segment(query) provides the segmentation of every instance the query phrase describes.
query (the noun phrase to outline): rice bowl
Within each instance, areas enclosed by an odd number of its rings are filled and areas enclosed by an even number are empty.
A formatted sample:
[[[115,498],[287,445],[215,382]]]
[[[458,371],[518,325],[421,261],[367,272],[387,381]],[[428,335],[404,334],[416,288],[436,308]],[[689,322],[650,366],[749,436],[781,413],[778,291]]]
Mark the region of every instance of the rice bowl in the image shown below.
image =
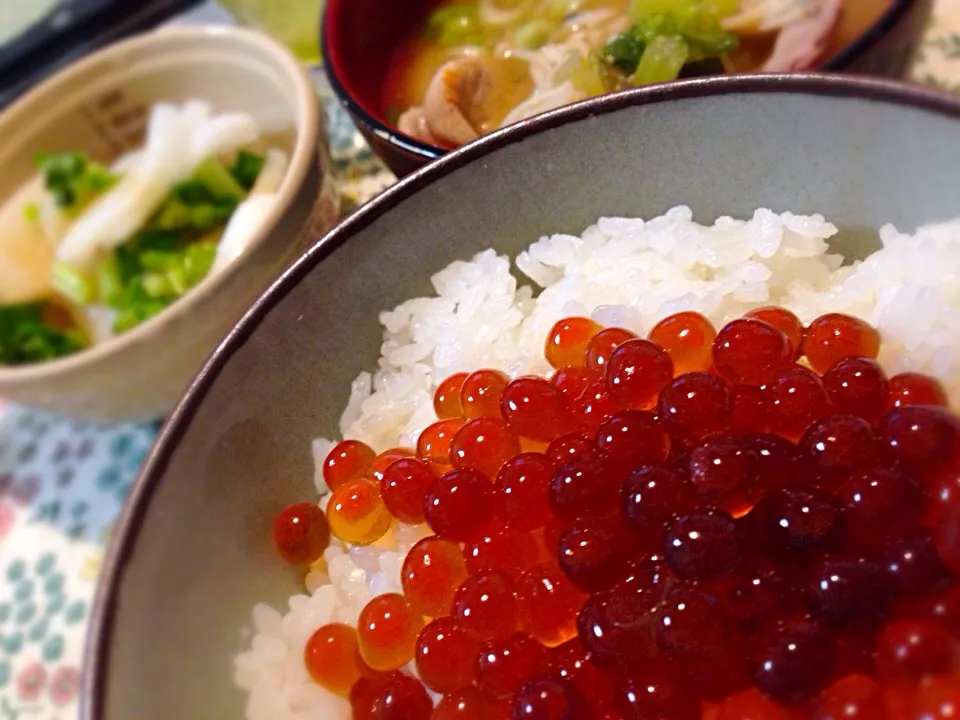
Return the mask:
[[[535,158],[553,143],[573,139],[566,110],[543,122],[550,132],[528,135],[516,130],[486,141],[442,163],[432,172],[448,174],[444,183],[433,183],[431,174],[411,180],[348,222],[341,232],[357,236],[354,242],[339,246],[337,233],[325,242],[284,281],[285,286],[312,270],[330,295],[321,309],[307,285],[268,296],[265,307],[285,310],[264,315],[264,329],[252,334],[246,326],[230,342],[228,355],[245,358],[239,366],[222,354],[186,406],[177,413],[165,440],[181,448],[154,456],[146,477],[158,472],[169,480],[159,487],[153,479],[141,486],[128,519],[137,518],[123,544],[123,551],[108,567],[105,615],[111,626],[110,655],[113,662],[106,695],[94,694],[95,707],[123,708],[130,691],[145,692],[160,711],[191,714],[187,698],[206,699],[215,707],[239,714],[238,698],[222,688],[220,679],[204,686],[168,663],[177,657],[200,673],[223,667],[236,649],[250,649],[250,636],[241,645],[212,638],[232,635],[258,597],[278,609],[295,590],[289,572],[277,573],[267,537],[273,514],[282,503],[308,499],[312,494],[301,485],[308,476],[305,449],[320,427],[327,436],[338,436],[331,413],[339,414],[347,402],[347,388],[359,369],[376,367],[376,356],[368,352],[383,341],[371,308],[393,307],[407,299],[436,294],[418,281],[455,259],[467,259],[490,243],[513,258],[544,230],[576,236],[600,215],[655,217],[669,206],[668,197],[682,198],[672,177],[683,175],[689,155],[665,160],[649,154],[658,146],[675,153],[678,146],[650,140],[631,159],[648,165],[661,160],[660,184],[646,186],[641,198],[627,188],[639,178],[619,162],[610,167],[611,152],[592,159],[599,146],[567,146],[568,155],[554,154],[546,174],[559,183],[529,195],[520,187],[522,182],[538,183],[529,170],[519,168],[509,187],[477,182],[479,178],[531,153]],[[782,168],[787,178],[800,174],[785,195],[782,185],[753,186],[755,175],[738,174],[736,188],[724,187],[712,163],[701,159],[697,165],[701,175],[690,199],[699,219],[710,221],[727,211],[736,217],[751,218],[750,206],[794,207],[805,214],[820,210],[844,230],[838,240],[848,243],[851,229],[866,224],[873,226],[872,243],[876,247],[877,229],[887,219],[910,229],[931,220],[950,217],[950,203],[929,194],[930,184],[915,194],[908,183],[901,203],[884,194],[890,175],[865,170],[860,179],[865,198],[886,198],[884,206],[844,204],[822,190],[807,192],[795,184],[805,177],[803,188],[818,188],[797,161]],[[216,598],[218,620],[210,624],[164,590],[140,584],[148,568],[136,561],[152,556],[153,567],[175,547],[182,547],[172,576],[194,584],[197,610]],[[144,636],[155,636],[159,653],[134,673],[169,678],[183,691],[180,701],[131,677],[132,684],[117,681]],[[183,508],[182,532],[160,541],[151,519],[177,497],[196,499]],[[588,122],[592,132],[622,131],[640,116],[611,110]],[[214,548],[193,524],[213,511],[221,523],[219,537],[229,537],[236,552],[217,542]],[[837,109],[859,114],[859,102],[815,99],[832,128],[849,127],[832,114]],[[667,105],[648,105],[642,113],[648,136],[658,134],[661,120],[680,110],[680,102],[665,113]],[[209,641],[187,659],[160,632],[188,641],[191,636]],[[426,267],[403,260],[412,241],[434,258]],[[760,97],[738,94],[734,104],[711,98],[711,112],[720,109],[721,117],[735,106]],[[427,208],[433,207],[430,238],[417,236],[418,216]],[[479,208],[488,208],[509,195],[518,199],[516,205],[500,202],[501,212],[473,211],[464,200],[472,195]],[[757,144],[743,160],[751,162],[772,149],[759,131]],[[799,142],[824,130],[816,118],[805,118]],[[320,327],[326,335],[320,357],[305,350]],[[794,109],[805,107],[809,97],[789,93],[778,98]],[[285,358],[280,384],[269,379],[280,370],[255,358]],[[890,145],[905,171],[913,165],[903,157],[920,151]],[[934,135],[941,131],[936,113],[918,112]],[[818,160],[818,175],[835,178],[837,164]],[[197,483],[198,461],[204,468],[202,498],[186,488]],[[221,570],[223,564],[249,569],[243,581]],[[576,182],[563,181],[562,168],[582,167]],[[940,172],[936,156],[921,152],[930,173]],[[114,605],[116,581],[122,579],[123,607]],[[893,158],[871,159],[860,169],[882,167]],[[150,627],[137,626],[134,613],[155,618]],[[584,182],[606,196],[602,204],[594,190],[577,195]],[[400,203],[391,212],[390,226],[380,222],[391,205],[387,200]],[[375,296],[363,288],[374,278],[381,282]],[[731,158],[722,141],[714,147],[727,163]],[[343,274],[345,267],[362,267],[362,276]],[[253,419],[267,417],[276,424],[271,428]],[[256,384],[241,381],[253,372],[259,377]],[[484,162],[457,164],[477,158],[484,149]],[[218,487],[231,489],[228,493],[208,492]],[[900,114],[881,103],[884,113]],[[612,183],[610,170],[622,171]],[[317,375],[317,362],[322,362],[323,376]],[[268,613],[267,626],[279,618]],[[107,637],[98,634],[101,650]],[[607,103],[591,105],[593,113]],[[523,202],[538,197],[540,205]],[[211,572],[210,557],[219,563]],[[931,138],[931,131],[913,136]],[[860,258],[868,253],[864,242]],[[771,132],[766,120],[759,123]]]

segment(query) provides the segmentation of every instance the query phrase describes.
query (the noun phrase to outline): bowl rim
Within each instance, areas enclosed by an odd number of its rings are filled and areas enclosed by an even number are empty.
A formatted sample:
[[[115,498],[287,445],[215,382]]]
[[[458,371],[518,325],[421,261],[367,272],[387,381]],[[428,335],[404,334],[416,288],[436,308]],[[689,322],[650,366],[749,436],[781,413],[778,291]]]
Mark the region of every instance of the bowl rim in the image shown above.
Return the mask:
[[[191,427],[194,417],[227,362],[246,344],[265,318],[316,266],[346,242],[418,192],[492,152],[519,143],[532,136],[593,117],[648,105],[737,94],[781,95],[785,94],[865,100],[909,107],[960,120],[960,99],[943,92],[903,82],[868,77],[830,74],[796,73],[718,76],[662,83],[592,98],[545,113],[483,136],[405,177],[340,222],[316,242],[272,284],[244,314],[200,370],[160,430],[116,522],[105,555],[92,606],[83,655],[80,701],[80,720],[101,720],[104,710],[111,645],[119,603],[120,583],[142,527],[143,517],[179,443]]]
[[[0,129],[29,111],[38,100],[69,86],[74,80],[131,52],[153,51],[162,55],[182,41],[199,43],[214,37],[226,37],[242,47],[257,48],[277,63],[294,90],[295,139],[287,170],[277,191],[278,199],[259,227],[243,255],[220,271],[207,277],[161,312],[126,332],[67,356],[47,361],[11,366],[0,365],[0,388],[19,386],[79,372],[131,347],[149,340],[217,291],[225,282],[236,274],[253,249],[261,246],[291,205],[314,164],[321,131],[319,101],[307,70],[286,47],[261,32],[237,27],[211,25],[175,26],[162,27],[109,45],[68,66],[37,85],[0,113]]]
[[[339,12],[336,2],[330,1],[325,8],[320,26],[320,42],[324,70],[337,97],[353,116],[375,135],[393,146],[429,161],[443,156],[451,151],[442,147],[422,141],[404,133],[394,126],[381,119],[376,112],[370,109],[351,92],[342,78],[340,56],[334,34],[330,8],[335,6],[335,12]],[[813,72],[817,70],[828,72],[840,71],[873,46],[892,30],[918,0],[891,0],[891,6],[866,30],[832,56],[821,61]]]

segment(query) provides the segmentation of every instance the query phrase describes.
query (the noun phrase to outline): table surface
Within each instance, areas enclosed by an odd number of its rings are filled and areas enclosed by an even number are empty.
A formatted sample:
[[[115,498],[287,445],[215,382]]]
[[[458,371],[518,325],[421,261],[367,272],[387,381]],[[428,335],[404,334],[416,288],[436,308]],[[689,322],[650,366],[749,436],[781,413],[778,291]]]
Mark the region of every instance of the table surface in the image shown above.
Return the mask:
[[[0,720],[65,720],[77,717],[77,689],[86,623],[106,540],[159,426],[155,423],[106,426],[68,420],[0,403]],[[393,178],[376,159],[341,108],[330,99],[328,88],[318,73],[317,86],[327,111],[330,139],[345,210],[363,202],[393,182]],[[960,94],[960,4],[953,0],[939,0],[911,76],[918,81]],[[189,22],[228,19],[209,5],[183,20]]]

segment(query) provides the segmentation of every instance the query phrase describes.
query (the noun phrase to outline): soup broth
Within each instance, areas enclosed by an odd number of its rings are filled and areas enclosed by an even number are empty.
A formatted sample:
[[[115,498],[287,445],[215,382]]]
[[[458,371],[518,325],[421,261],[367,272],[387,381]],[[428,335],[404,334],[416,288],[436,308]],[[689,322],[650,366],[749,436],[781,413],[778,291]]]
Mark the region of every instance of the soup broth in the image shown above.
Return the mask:
[[[628,87],[686,76],[770,70],[803,70],[838,52],[873,25],[890,8],[890,0],[791,0],[775,3],[765,0],[457,0],[446,0],[433,6],[427,17],[395,48],[382,97],[382,114],[401,131],[442,147],[452,147],[507,124],[574,101]]]

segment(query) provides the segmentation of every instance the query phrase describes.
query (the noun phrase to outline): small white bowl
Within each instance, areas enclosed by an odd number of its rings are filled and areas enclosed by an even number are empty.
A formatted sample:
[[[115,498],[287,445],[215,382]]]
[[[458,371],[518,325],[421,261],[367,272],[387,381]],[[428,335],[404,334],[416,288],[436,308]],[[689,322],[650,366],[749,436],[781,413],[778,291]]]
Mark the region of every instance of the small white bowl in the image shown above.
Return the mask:
[[[150,106],[159,101],[181,103],[196,97],[210,103],[215,112],[243,111],[256,117],[274,145],[288,152],[290,165],[280,188],[278,205],[263,223],[245,254],[223,271],[209,277],[161,314],[115,338],[65,358],[26,366],[0,367],[0,397],[65,415],[111,421],[157,418],[168,412],[206,358],[250,304],[305,248],[335,223],[337,208],[319,102],[306,70],[287,49],[262,34],[242,29],[215,27],[169,27],[109,46],[69,67],[39,85],[0,115],[0,203],[8,198],[36,172],[34,158],[38,152],[82,151],[105,163],[140,145]]]

